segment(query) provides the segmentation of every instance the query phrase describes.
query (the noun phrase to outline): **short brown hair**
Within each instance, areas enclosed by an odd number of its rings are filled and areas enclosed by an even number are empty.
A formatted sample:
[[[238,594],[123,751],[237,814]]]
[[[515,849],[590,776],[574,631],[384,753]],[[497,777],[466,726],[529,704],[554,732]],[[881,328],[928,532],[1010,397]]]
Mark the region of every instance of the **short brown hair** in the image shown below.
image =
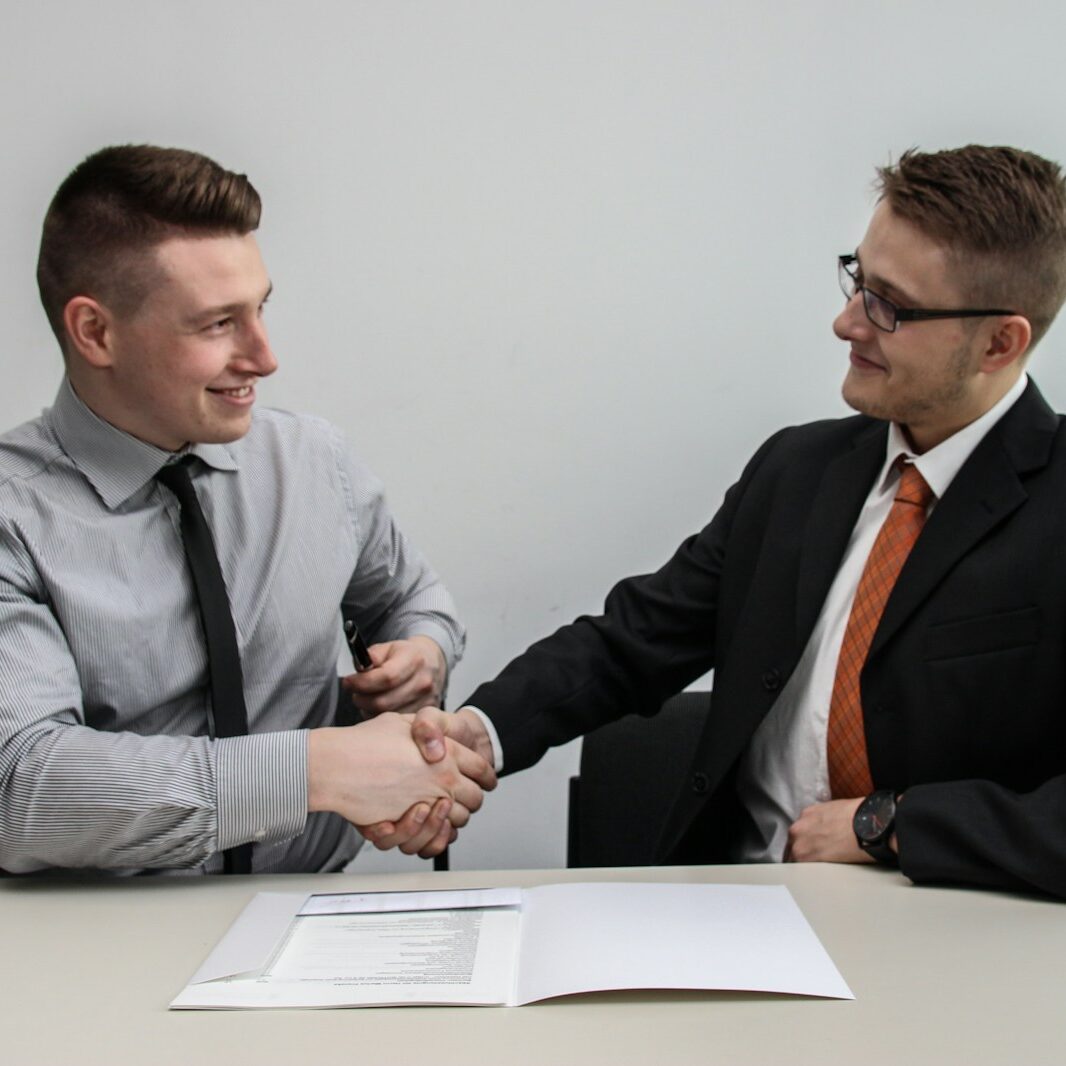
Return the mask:
[[[64,309],[72,296],[91,295],[123,315],[135,312],[157,278],[150,252],[164,240],[179,235],[245,234],[257,228],[261,211],[260,197],[245,175],[229,172],[210,159],[193,151],[144,145],[125,145],[103,148],[88,157],[72,171],[57,190],[44,219],[37,271],[39,293],[51,326],[65,351]]]
[[[1013,148],[974,145],[929,154],[912,149],[904,153],[896,164],[877,169],[880,199],[888,202],[893,212],[933,239],[945,245],[959,269],[966,298],[980,306],[1009,307],[1030,320],[1033,345],[1046,332],[1066,297],[1066,184],[1060,166],[1038,155]]]

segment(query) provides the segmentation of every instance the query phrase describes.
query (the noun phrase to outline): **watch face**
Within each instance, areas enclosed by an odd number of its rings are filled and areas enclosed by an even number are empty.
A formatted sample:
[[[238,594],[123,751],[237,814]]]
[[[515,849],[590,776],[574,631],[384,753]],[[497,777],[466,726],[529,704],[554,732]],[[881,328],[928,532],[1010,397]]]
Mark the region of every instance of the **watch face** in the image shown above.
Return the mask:
[[[892,826],[895,817],[896,805],[894,794],[889,790],[882,790],[872,794],[864,800],[857,810],[854,820],[854,830],[858,838],[865,843],[877,843]]]

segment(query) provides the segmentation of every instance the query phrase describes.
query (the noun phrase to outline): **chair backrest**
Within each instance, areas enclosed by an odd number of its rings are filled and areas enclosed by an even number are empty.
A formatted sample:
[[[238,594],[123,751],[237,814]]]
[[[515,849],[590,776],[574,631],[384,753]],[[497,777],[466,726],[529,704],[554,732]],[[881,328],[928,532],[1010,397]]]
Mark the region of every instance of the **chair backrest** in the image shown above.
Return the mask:
[[[579,776],[571,778],[567,862],[570,867],[654,865],[656,845],[666,819],[684,782],[711,704],[710,692],[684,692],[668,700],[654,716],[631,715],[596,730],[584,737]]]

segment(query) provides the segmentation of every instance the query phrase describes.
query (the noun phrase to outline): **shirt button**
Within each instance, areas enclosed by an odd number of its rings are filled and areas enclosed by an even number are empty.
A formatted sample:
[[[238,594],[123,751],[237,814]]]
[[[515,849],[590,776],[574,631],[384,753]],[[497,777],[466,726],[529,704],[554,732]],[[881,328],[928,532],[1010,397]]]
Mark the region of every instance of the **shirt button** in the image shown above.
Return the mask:
[[[764,672],[761,679],[764,689],[769,692],[775,692],[779,690],[781,686],[781,676],[779,672],[776,668],[771,668]]]
[[[695,794],[705,794],[709,788],[709,778],[704,772],[695,772],[692,778],[692,789]]]
[[[254,839],[257,841],[261,841],[265,839],[266,835],[266,830],[261,828],[257,830],[254,834]]]

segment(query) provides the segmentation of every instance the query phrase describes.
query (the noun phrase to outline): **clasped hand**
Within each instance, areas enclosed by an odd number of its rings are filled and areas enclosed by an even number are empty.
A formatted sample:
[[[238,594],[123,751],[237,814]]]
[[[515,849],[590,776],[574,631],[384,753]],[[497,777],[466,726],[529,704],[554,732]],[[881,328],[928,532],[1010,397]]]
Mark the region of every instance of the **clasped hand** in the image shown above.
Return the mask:
[[[373,665],[370,669],[344,677],[341,687],[365,720],[391,712],[404,715],[427,773],[443,772],[450,755],[457,755],[459,769],[486,791],[495,787],[491,745],[478,717],[467,712],[451,715],[439,710],[447,674],[446,658],[437,643],[424,635],[375,645],[368,649]],[[447,795],[426,793],[402,808],[374,818],[351,819],[369,841],[382,850],[395,849],[429,858],[441,852],[457,837],[457,831],[480,806],[483,796],[479,793],[476,803],[466,801],[470,794],[465,790]],[[477,751],[476,763],[469,758]]]
[[[456,746],[484,764],[492,783],[483,786],[487,791],[495,787],[496,780],[492,765],[492,747],[487,733],[479,717],[467,708],[451,714],[435,707],[424,707],[415,715],[411,725],[411,734],[423,759],[434,766]],[[456,838],[458,825],[439,804],[419,804],[404,813],[402,818],[357,826],[363,835],[381,851],[396,848],[406,854],[415,854],[428,858],[440,853]]]
[[[491,764],[480,755],[435,729],[417,741],[410,717],[387,712],[355,726],[312,729],[308,743],[308,811],[335,811],[357,827],[382,824],[406,839],[419,841],[417,850],[435,854],[442,850],[482,804],[484,792],[495,787],[496,776]]]

